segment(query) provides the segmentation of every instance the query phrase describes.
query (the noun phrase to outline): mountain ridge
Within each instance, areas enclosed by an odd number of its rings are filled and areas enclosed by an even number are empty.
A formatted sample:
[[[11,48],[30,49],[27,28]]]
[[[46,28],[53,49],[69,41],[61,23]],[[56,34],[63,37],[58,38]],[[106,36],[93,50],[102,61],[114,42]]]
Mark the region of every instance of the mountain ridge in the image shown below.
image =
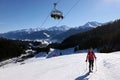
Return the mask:
[[[83,25],[84,26],[80,26],[73,28],[72,26],[72,28],[68,26],[64,25],[60,26],[55,26],[48,28],[36,28],[24,29],[20,30],[12,31],[6,33],[0,34],[0,36],[11,39],[22,39],[20,40],[28,39],[32,40],[39,39],[45,39],[54,40],[61,41],[70,36],[74,34],[83,32],[89,30],[93,28],[97,28],[96,27],[101,25],[99,22],[99,25],[97,21],[96,23],[95,21],[93,22],[89,22]],[[62,37],[59,37],[60,36]]]
[[[62,45],[65,45],[61,47],[63,48],[64,46],[65,48],[74,47],[78,45],[83,49],[87,49],[91,47],[96,48],[101,52],[108,52],[119,51],[120,49],[120,45],[119,47],[120,43],[120,36],[119,38],[120,32],[120,19],[116,20],[114,22],[105,24],[101,26],[85,32],[76,34],[69,37],[65,39],[62,43]]]

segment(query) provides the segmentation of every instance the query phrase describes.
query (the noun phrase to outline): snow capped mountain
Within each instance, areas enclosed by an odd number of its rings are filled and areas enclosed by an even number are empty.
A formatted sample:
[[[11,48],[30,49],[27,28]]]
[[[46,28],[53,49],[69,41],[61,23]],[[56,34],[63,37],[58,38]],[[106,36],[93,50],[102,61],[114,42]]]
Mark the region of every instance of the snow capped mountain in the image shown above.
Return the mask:
[[[73,28],[70,29],[65,32],[62,33],[58,35],[53,37],[52,39],[58,41],[62,42],[60,41],[62,41],[68,37],[75,34],[84,32],[97,27],[98,26],[102,25],[103,24],[93,21],[95,22],[89,22],[82,26]]]
[[[7,32],[9,33],[13,32],[12,33],[25,32],[29,34],[33,32],[42,31],[40,30],[45,30],[45,28],[28,28],[30,29],[25,29],[13,31]]]
[[[38,28],[40,27],[36,28],[24,29],[21,30],[11,31],[7,33],[0,34],[0,36],[7,38],[14,39],[20,39],[24,40],[27,39],[32,40],[41,39],[39,40],[44,39],[46,39],[54,41],[61,41],[70,36],[78,33],[84,32],[93,28],[97,28],[96,27],[101,25],[102,24],[95,21],[93,22],[89,22],[82,26],[76,27],[73,28],[72,26],[72,28],[68,26],[64,25],[60,26],[55,26],[48,28],[44,27],[46,28]]]
[[[63,26],[57,26],[59,27],[55,26],[48,28],[38,28],[40,27],[36,28],[24,29],[20,30],[12,31],[9,31],[15,33],[20,32],[25,32],[29,34],[33,32],[36,32],[44,30],[53,31],[66,31],[70,29],[71,28],[65,25],[61,25]]]
[[[59,27],[55,26],[48,28],[39,28],[41,27],[35,28],[24,29],[13,31],[7,32],[10,33],[18,33],[18,32],[22,33],[22,32],[30,34],[31,33],[45,30],[52,31],[66,31],[70,29],[71,28],[65,25],[61,25],[63,26],[57,26]]]
[[[84,25],[79,27],[84,28],[91,28],[89,27],[94,28],[95,28],[102,25],[103,24],[95,21],[91,22],[88,22]]]
[[[0,34],[0,36],[11,39],[19,39],[23,40],[27,39],[31,40],[42,39],[48,39],[59,34],[64,32],[70,29],[71,28],[65,25],[62,26],[57,26],[59,27],[54,26],[49,28],[36,28],[24,29],[20,30],[12,31],[6,33]]]
[[[50,28],[48,28],[48,30],[53,31],[57,30],[60,31],[66,31],[70,29],[71,28],[65,25],[63,25],[58,27],[54,26]]]

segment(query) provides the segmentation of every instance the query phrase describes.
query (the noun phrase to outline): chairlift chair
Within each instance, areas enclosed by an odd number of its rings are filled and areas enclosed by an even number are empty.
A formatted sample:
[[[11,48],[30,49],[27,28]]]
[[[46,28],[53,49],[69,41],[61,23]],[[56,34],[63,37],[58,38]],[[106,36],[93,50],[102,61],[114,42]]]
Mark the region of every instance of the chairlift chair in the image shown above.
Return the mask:
[[[63,19],[64,17],[63,18],[63,13],[60,11],[56,9],[56,7],[57,3],[54,3],[54,9],[51,13],[51,17],[55,19]]]

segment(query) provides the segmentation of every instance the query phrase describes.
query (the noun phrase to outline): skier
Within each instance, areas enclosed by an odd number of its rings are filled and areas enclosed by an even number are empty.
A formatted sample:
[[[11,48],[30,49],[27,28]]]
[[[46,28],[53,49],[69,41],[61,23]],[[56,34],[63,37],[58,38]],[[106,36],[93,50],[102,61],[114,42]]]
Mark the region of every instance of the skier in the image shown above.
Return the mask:
[[[94,59],[96,59],[96,57],[92,48],[91,47],[89,51],[88,49],[88,53],[86,59],[86,63],[88,60],[89,64],[89,72],[92,72],[94,65]]]

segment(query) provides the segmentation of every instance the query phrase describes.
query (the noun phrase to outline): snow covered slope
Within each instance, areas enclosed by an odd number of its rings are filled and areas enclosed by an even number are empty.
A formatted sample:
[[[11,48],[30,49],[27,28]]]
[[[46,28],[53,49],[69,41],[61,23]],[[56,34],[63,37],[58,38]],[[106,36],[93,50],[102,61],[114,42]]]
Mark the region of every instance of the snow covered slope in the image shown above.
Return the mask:
[[[25,60],[25,64],[21,65],[14,66],[5,68],[0,67],[0,80],[89,80],[119,80],[120,78],[120,52],[117,52],[108,54],[100,53],[96,53],[97,59],[94,66],[94,72],[89,75],[88,74],[88,67],[86,71],[86,65],[88,66],[88,63],[86,64],[85,60],[86,56],[86,53],[76,54],[60,56],[60,57],[49,58],[47,59],[33,58],[26,61]]]

